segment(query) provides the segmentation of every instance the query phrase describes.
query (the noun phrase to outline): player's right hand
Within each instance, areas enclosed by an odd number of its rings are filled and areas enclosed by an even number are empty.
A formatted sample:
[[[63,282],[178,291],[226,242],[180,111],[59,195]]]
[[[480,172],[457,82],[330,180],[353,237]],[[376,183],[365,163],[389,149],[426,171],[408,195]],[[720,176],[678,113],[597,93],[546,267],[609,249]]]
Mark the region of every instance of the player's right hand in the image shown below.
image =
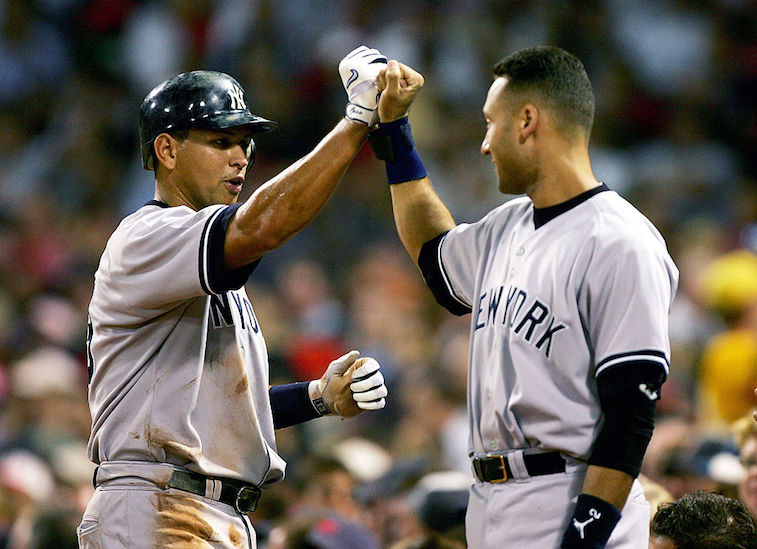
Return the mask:
[[[416,94],[424,84],[424,79],[422,75],[410,67],[395,60],[390,60],[387,65],[386,70],[378,75],[377,80],[380,97],[378,105],[378,112],[380,121],[385,123],[402,118],[407,115],[410,106]]]
[[[365,410],[374,410],[384,408],[387,389],[377,361],[369,357],[359,358],[359,352],[354,350],[332,361],[320,380],[314,380],[311,384],[311,398],[320,396],[333,414],[347,418],[355,416]]]
[[[339,72],[348,97],[346,112],[346,117],[371,126],[377,122],[378,118],[376,110],[378,99],[378,91],[375,77],[386,67],[387,59],[377,50],[361,45],[346,55],[339,65]]]

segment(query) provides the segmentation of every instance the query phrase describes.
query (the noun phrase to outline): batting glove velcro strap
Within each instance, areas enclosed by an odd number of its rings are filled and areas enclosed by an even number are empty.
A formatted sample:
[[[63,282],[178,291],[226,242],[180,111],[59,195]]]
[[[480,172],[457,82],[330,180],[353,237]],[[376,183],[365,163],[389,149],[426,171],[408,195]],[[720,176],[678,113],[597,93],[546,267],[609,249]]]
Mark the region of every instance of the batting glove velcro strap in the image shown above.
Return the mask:
[[[389,394],[384,382],[384,378],[381,372],[379,363],[374,358],[366,358],[364,362],[357,368],[353,371],[353,381],[350,386],[353,398],[359,407],[364,410],[375,410],[384,408],[385,404],[385,397]]]
[[[353,350],[332,361],[320,379],[311,381],[308,390],[313,406],[320,415],[328,415],[334,413],[341,415],[337,406],[337,400],[346,389],[346,385],[347,381],[343,379],[344,375],[360,356],[358,350]]]
[[[371,126],[375,125],[378,119],[377,107],[379,94],[376,79],[378,74],[386,67],[387,59],[377,50],[361,45],[346,55],[339,64],[339,71],[343,84],[348,96],[348,103],[346,109],[346,117]]]
[[[578,498],[575,511],[562,540],[561,549],[604,549],[611,534],[621,516],[620,511],[613,505],[599,498],[586,494],[580,494]]]

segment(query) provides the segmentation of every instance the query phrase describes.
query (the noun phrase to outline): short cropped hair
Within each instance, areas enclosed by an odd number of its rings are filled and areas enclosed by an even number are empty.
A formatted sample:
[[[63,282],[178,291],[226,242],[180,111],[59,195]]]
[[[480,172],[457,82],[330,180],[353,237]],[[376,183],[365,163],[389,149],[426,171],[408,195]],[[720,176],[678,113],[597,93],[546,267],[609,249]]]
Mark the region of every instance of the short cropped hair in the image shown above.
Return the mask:
[[[661,504],[652,520],[650,534],[668,539],[676,545],[677,549],[757,549],[757,530],[754,522],[746,507],[740,501],[712,492],[694,491],[673,502]]]
[[[577,57],[566,51],[556,47],[540,46],[520,50],[504,58],[495,65],[493,70],[495,77],[508,77],[507,91],[521,96],[525,101],[532,101],[546,105],[554,115],[558,129],[568,135],[575,134],[577,130],[581,130],[587,140],[591,133],[595,109],[595,100],[590,81],[583,65]]]

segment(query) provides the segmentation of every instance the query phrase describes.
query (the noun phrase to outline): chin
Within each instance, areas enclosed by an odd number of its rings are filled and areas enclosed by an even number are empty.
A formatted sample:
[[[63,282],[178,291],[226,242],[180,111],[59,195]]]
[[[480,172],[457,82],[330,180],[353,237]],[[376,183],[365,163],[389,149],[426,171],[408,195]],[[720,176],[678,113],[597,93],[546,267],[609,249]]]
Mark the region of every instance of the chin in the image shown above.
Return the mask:
[[[523,194],[523,190],[517,187],[517,185],[509,184],[501,179],[498,179],[498,189],[502,194],[511,195],[516,195]]]

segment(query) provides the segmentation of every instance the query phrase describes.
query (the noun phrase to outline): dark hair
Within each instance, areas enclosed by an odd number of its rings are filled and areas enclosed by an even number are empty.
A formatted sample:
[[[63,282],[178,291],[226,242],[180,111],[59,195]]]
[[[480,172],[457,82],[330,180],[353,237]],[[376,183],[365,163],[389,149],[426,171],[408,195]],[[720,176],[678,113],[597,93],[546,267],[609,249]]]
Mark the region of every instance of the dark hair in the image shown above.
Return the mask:
[[[575,134],[577,129],[582,130],[587,139],[591,132],[594,117],[595,101],[590,81],[583,65],[577,57],[557,47],[539,46],[520,50],[504,58],[495,65],[493,70],[495,77],[508,77],[507,90],[531,100],[535,99],[551,108],[559,129],[568,134]]]
[[[757,549],[757,528],[748,510],[741,502],[714,492],[694,491],[675,501],[661,504],[651,522],[651,534],[671,540],[678,549]]]

